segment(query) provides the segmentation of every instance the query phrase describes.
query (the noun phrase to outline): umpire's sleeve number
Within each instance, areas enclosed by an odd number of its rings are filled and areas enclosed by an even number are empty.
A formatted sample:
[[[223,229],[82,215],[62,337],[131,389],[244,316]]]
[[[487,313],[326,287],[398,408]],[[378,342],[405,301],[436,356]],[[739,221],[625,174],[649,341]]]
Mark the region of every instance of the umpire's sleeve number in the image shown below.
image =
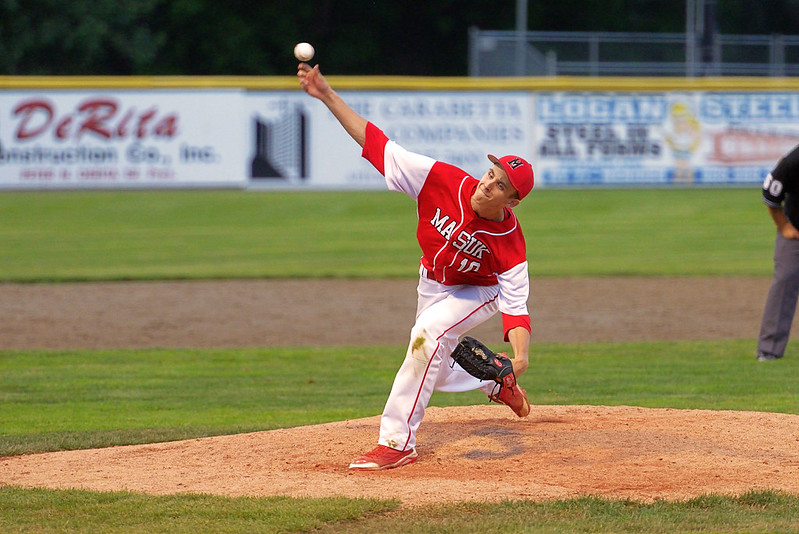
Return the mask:
[[[773,178],[770,172],[766,177],[763,184],[763,190],[767,192],[774,197],[778,197],[781,195],[783,188],[783,183]]]

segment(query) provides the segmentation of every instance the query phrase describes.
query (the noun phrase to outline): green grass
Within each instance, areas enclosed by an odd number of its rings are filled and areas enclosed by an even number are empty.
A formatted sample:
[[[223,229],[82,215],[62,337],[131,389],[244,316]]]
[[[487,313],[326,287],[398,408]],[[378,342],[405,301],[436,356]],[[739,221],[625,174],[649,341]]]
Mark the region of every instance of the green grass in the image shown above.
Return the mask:
[[[67,192],[0,192],[0,281],[39,281],[195,278],[297,277],[415,277],[419,250],[415,240],[415,205],[403,194],[384,192],[102,191]],[[759,189],[590,189],[537,191],[517,208],[527,238],[531,276],[640,274],[645,275],[766,275],[770,273],[774,228],[761,201]]]
[[[0,456],[32,452],[150,442],[297,426],[379,415],[395,373],[404,355],[404,347],[387,347],[73,351],[0,351]],[[581,404],[710,409],[753,410],[799,414],[799,359],[790,356],[770,366],[755,361],[751,339],[692,342],[573,344],[533,344],[531,369],[521,380],[534,404]],[[445,406],[484,403],[486,397],[478,392],[463,394],[434,394],[431,405]]]
[[[521,204],[517,210],[524,226],[531,276],[592,275],[766,275],[771,273],[774,235],[774,226],[762,202],[761,192],[757,189],[745,189],[565,190],[543,191]]]
[[[683,502],[657,501],[649,504],[627,501],[612,501],[588,497],[551,502],[509,501],[490,506],[478,503],[461,503],[425,510],[424,514],[407,510],[382,517],[366,519],[343,528],[340,524],[329,525],[314,532],[331,532],[401,534],[410,532],[473,533],[607,533],[624,533],[671,534],[677,532],[713,532],[717,533],[746,532],[799,532],[799,499],[774,492],[752,492],[735,498],[712,496],[706,496]]]
[[[315,349],[268,348],[232,350],[227,349],[185,350],[0,352],[0,456],[64,448],[80,448],[181,439],[202,435],[214,435],[333,421],[379,413],[394,374],[404,354],[401,348],[393,349],[393,358],[382,356],[390,351],[373,348]]]
[[[102,533],[135,533],[150,534],[158,532],[195,534],[199,532],[216,533],[298,532],[322,527],[327,524],[348,521],[395,510],[398,502],[362,499],[327,498],[323,499],[293,499],[278,497],[246,498],[231,498],[203,495],[151,496],[127,492],[94,492],[74,490],[54,491],[0,486],[0,531],[7,533],[15,532]]]
[[[462,503],[418,509],[398,509],[398,502],[355,499],[228,498],[199,495],[148,496],[126,492],[91,492],[72,490],[53,491],[0,487],[0,529],[4,532],[115,533],[215,533],[292,532],[405,534],[409,532],[466,533],[592,533],[603,532],[663,534],[680,532],[752,533],[799,532],[799,499],[775,492],[752,492],[736,497],[705,496],[684,502],[657,501],[649,504],[627,501],[611,501],[588,497],[551,502],[507,501],[497,504]]]
[[[7,193],[0,196],[0,281],[116,280],[131,279],[283,277],[294,276],[398,276],[414,271],[414,206],[408,197],[383,193],[253,193],[238,191],[138,191],[116,192],[91,192]],[[404,261],[392,264],[389,258],[403,257]]]

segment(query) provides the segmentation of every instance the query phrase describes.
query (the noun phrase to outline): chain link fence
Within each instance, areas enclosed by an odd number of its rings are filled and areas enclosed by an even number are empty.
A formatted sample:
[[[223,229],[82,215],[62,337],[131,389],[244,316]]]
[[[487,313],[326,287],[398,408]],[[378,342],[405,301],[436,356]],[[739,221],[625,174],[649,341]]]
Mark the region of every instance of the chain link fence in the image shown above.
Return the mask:
[[[487,31],[471,28],[469,34],[469,75],[475,77],[508,76],[748,76],[782,77],[799,75],[799,36],[773,35],[731,35],[715,34],[708,40],[690,39],[687,33],[542,32]]]

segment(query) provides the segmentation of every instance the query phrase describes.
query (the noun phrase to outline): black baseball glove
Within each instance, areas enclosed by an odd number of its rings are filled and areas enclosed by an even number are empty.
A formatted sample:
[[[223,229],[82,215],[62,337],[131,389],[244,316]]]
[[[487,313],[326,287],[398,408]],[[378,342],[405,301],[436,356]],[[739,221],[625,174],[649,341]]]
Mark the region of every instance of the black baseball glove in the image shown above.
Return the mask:
[[[457,363],[467,372],[478,379],[497,382],[499,388],[496,392],[497,396],[503,387],[511,388],[517,383],[511,360],[502,354],[496,354],[479,341],[469,336],[464,336],[452,353],[453,360]]]

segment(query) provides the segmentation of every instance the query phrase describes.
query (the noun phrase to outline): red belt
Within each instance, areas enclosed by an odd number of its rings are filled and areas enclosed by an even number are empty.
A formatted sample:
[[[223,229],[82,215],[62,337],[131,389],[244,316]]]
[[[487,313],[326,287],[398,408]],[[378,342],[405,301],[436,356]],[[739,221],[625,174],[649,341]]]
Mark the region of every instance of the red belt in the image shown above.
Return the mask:
[[[440,283],[444,283],[439,280],[436,277],[433,270],[429,270],[429,269],[423,267],[425,270],[426,274],[426,278]]]

